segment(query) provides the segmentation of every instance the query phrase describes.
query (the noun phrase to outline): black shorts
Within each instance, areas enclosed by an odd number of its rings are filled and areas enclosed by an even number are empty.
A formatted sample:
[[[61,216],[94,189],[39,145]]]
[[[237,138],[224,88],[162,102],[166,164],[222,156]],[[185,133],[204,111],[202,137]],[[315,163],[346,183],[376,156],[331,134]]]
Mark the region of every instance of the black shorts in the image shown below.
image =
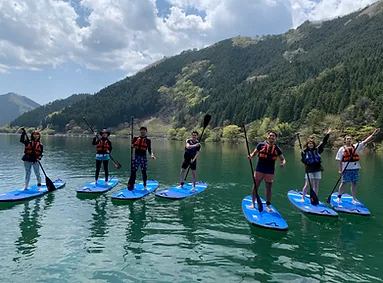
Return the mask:
[[[184,155],[184,160],[182,164],[182,168],[186,170],[190,164],[190,169],[192,170],[196,170],[197,163],[196,159],[192,164],[191,161],[194,157],[191,156],[187,154]]]

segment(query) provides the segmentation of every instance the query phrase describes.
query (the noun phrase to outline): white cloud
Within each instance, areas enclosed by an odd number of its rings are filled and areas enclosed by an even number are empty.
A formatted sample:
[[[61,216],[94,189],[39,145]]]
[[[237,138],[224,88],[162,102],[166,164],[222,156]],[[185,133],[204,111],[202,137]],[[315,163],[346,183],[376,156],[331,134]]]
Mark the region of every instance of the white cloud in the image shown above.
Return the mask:
[[[250,36],[283,32],[308,20],[316,20],[327,19],[346,14],[373,3],[375,0],[324,0],[320,1],[302,0],[167,0],[172,6],[166,19],[158,18],[155,0],[81,0],[80,4],[90,11],[86,27],[80,27],[76,22],[78,16],[68,1],[58,0],[0,0],[0,73],[8,72],[14,69],[23,69],[36,70],[59,65],[71,60],[86,68],[107,70],[120,69],[128,73],[134,72],[163,57],[176,54],[185,49],[200,48],[226,38],[241,35]],[[204,12],[205,18],[198,15],[186,15],[185,11],[191,8]]]

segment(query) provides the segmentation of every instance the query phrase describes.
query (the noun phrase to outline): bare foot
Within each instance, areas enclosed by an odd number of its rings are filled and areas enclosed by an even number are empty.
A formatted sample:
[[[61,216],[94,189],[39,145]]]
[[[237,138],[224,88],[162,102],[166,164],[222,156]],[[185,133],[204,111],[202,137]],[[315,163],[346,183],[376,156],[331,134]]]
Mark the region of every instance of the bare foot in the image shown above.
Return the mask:
[[[196,191],[196,188],[197,187],[193,186],[192,191]]]
[[[179,185],[179,186],[176,187],[178,188],[183,188],[183,185]]]
[[[339,203],[342,201],[340,200],[342,199],[338,198],[333,201]]]
[[[266,209],[269,213],[274,212],[273,209],[272,209],[268,206],[266,206]]]
[[[28,187],[24,187],[23,190],[28,190]]]
[[[305,202],[305,197],[304,196],[298,201],[301,202],[303,202],[301,203]]]
[[[249,209],[254,209],[255,207],[253,203],[252,205],[248,206]]]
[[[352,202],[353,204],[357,205],[361,204],[355,199],[353,199]]]
[[[142,188],[145,190],[147,190],[147,187],[145,186]]]
[[[39,191],[42,189],[41,186],[38,186],[37,189]]]

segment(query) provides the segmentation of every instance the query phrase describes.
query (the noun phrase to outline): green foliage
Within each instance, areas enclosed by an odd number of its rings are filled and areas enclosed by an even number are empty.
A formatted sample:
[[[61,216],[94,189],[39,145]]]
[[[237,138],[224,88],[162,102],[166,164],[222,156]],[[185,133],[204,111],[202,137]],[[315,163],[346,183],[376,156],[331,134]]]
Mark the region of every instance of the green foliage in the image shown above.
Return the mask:
[[[229,125],[223,128],[222,136],[225,142],[226,141],[232,143],[237,142],[241,137],[242,136],[240,130],[241,130],[240,127],[239,127],[235,125]]]

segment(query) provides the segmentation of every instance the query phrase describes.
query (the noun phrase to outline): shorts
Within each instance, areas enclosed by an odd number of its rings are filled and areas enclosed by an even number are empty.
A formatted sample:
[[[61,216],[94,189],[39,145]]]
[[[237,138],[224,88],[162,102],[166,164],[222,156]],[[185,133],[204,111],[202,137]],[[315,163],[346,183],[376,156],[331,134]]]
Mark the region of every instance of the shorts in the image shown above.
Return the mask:
[[[108,154],[96,154],[96,160],[103,161],[109,160],[110,159],[110,155]]]
[[[350,169],[348,170],[344,170],[342,177],[342,183],[345,183],[350,182],[355,183],[359,182],[359,169]]]
[[[195,160],[192,164],[191,161],[194,157],[189,156],[191,155],[186,155],[185,153],[184,158],[184,160],[181,167],[186,170],[189,166],[190,164],[190,169],[192,170],[196,170],[197,165],[197,161]]]
[[[147,171],[148,165],[147,157],[145,156],[140,156],[136,155],[133,160],[132,163],[132,169],[135,171],[137,171],[140,166],[142,171]]]
[[[265,180],[265,182],[270,183],[272,183],[274,179],[274,174],[270,174],[264,173],[257,171],[255,171],[254,176],[257,181],[260,181]]]
[[[315,179],[320,180],[321,178],[321,171],[316,171],[318,172],[309,172],[308,174],[310,179]],[[305,179],[307,179],[307,173],[305,173]]]

